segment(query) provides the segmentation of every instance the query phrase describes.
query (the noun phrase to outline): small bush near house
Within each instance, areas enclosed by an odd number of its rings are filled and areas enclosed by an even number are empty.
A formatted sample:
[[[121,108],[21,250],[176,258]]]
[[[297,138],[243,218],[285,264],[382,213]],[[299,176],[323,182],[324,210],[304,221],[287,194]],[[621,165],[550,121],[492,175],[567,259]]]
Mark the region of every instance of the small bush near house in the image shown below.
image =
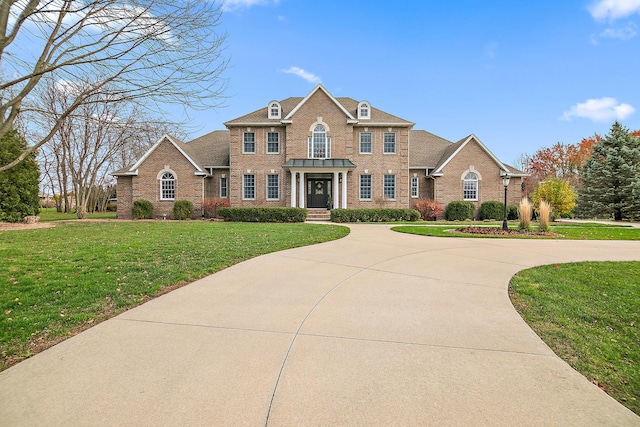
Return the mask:
[[[112,203],[107,203],[105,209],[108,212],[116,212],[117,210],[117,205]]]
[[[174,219],[179,220],[183,220],[190,219],[192,215],[193,209],[193,205],[191,201],[185,200],[179,200],[174,203],[173,212]]]
[[[133,219],[153,219],[153,206],[151,202],[146,200],[136,200],[133,204],[132,211],[132,215]]]
[[[437,216],[441,214],[443,210],[442,204],[436,201],[430,200],[417,200],[414,205],[414,209],[420,212],[422,219],[426,221],[435,220]]]
[[[453,201],[448,204],[445,210],[445,218],[450,221],[456,221],[454,220],[462,221],[472,219],[474,220],[475,206],[472,202],[462,201]]]
[[[521,201],[519,205],[519,229],[524,230],[529,230],[530,226],[532,214],[532,207],[528,199],[529,198],[524,197]]]
[[[419,219],[421,215],[417,210],[409,209],[379,208],[373,208],[369,209],[335,209],[331,210],[331,221],[340,223],[359,222],[384,222],[407,221],[415,221]]]
[[[508,206],[507,207],[507,219],[510,220],[517,220],[518,218],[518,206],[512,205]]]
[[[229,199],[223,198],[211,198],[203,200],[203,206],[204,216],[207,218],[214,218],[218,217],[218,212],[219,208],[224,207],[229,207],[230,205]]]
[[[479,211],[479,220],[500,220],[504,218],[504,204],[498,201],[486,201],[481,204]]]
[[[224,207],[218,208],[218,215],[227,221],[244,222],[305,222],[307,215],[307,210],[303,208],[284,207],[262,208],[225,207]]]

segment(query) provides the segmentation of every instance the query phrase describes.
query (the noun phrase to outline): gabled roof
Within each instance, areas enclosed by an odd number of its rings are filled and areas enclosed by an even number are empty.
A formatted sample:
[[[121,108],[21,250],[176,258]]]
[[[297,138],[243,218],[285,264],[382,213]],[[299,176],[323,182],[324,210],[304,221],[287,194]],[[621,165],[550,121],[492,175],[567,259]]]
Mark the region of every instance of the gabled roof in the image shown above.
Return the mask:
[[[320,90],[326,94],[345,115],[345,119],[350,123],[360,126],[393,126],[410,127],[415,124],[408,121],[378,109],[370,105],[370,118],[366,120],[357,120],[357,108],[359,101],[346,97],[334,98],[320,83],[305,97],[291,97],[280,101],[282,119],[270,119],[268,115],[268,106],[224,123],[226,127],[233,126],[267,125],[275,126],[290,122],[296,111],[304,105],[313,94]]]
[[[189,143],[185,143],[173,136],[166,134],[161,138],[134,164],[119,170],[112,173],[113,176],[136,176],[140,166],[162,143],[166,141],[172,144],[194,167],[196,175],[207,175],[205,167],[225,166],[229,166],[229,131],[215,131],[196,139]]]
[[[432,174],[437,175],[442,173],[442,169],[471,141],[475,141],[489,156],[499,167],[504,173],[509,173],[510,171],[473,133],[455,143],[444,152],[442,157]]]
[[[440,160],[446,152],[451,149],[453,143],[443,138],[423,130],[411,130],[409,133],[409,162],[410,168],[433,169],[439,164]]]

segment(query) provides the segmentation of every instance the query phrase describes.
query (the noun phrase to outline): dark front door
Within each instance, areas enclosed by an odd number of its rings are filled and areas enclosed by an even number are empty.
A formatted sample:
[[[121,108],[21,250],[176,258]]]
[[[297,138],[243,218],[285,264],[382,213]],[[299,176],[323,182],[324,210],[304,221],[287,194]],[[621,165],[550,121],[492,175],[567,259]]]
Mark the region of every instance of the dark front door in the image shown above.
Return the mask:
[[[330,196],[331,196],[331,180],[327,179],[309,178],[307,182],[307,208],[328,208]]]

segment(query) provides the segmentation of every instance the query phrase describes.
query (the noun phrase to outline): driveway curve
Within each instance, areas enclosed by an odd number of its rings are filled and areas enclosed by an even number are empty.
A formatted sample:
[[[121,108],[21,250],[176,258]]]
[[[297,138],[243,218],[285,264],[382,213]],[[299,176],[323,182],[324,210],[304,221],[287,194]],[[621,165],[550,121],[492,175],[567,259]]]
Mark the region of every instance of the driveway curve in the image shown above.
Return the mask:
[[[508,281],[517,271],[537,265],[587,260],[640,260],[640,242],[435,238],[396,233],[381,225],[352,225],[350,235],[340,240],[266,255],[242,263],[188,285],[105,322],[0,373],[0,425],[179,425],[266,426],[479,425],[640,426],[640,418],[619,404],[559,359],[533,332],[513,309],[507,294]]]

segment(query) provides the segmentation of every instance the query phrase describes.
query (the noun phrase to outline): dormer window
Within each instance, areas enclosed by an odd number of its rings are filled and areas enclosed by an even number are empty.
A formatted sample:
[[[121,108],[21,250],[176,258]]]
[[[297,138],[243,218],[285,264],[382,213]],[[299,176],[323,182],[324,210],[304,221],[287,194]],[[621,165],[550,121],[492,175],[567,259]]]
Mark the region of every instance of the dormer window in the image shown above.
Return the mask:
[[[268,112],[268,118],[271,119],[280,119],[281,117],[281,107],[280,103],[276,101],[273,101],[269,103]]]
[[[370,105],[367,101],[363,101],[359,103],[357,113],[358,119],[363,119],[367,120],[370,119]]]

